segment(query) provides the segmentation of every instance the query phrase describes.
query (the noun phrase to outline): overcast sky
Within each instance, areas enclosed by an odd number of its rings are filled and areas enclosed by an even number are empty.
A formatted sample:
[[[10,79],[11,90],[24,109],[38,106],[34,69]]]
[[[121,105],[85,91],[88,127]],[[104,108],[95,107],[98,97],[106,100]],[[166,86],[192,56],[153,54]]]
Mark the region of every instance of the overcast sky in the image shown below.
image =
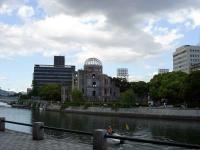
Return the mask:
[[[116,76],[116,70],[120,67],[125,67],[129,69],[130,81],[136,81],[140,80],[149,81],[157,72],[158,68],[168,68],[172,71],[172,54],[178,46],[187,44],[196,45],[200,43],[200,1],[198,0],[104,0],[0,0],[0,86],[2,89],[19,91],[24,90],[31,86],[34,64],[53,64],[53,55],[64,55],[66,58],[66,64],[75,65],[77,69],[83,68],[84,60],[90,57],[96,57],[102,61],[104,73],[112,76]]]

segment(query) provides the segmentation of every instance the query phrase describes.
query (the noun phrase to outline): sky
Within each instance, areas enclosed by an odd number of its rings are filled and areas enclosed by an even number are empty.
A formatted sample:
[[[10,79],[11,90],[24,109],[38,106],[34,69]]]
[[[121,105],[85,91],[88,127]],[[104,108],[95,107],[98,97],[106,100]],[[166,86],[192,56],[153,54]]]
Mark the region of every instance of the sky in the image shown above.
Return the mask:
[[[173,67],[172,55],[176,48],[185,45],[199,45],[200,41],[200,0],[133,0],[0,0],[0,87],[5,90],[24,91],[31,86],[33,75],[34,64],[53,64],[53,55],[65,55],[66,65],[75,65],[77,70],[83,68],[84,62],[87,58],[95,57],[102,61],[103,67],[103,72],[111,76],[116,76],[116,69],[124,67],[129,69],[129,81],[138,81],[140,80],[148,82],[157,72],[159,68],[168,68],[171,72]]]

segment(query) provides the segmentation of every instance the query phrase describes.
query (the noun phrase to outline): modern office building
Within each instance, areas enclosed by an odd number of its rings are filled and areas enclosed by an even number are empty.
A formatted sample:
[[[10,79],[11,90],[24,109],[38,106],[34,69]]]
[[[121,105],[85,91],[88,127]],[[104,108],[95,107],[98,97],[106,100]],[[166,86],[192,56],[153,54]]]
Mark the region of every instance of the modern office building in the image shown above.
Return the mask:
[[[74,81],[73,88],[79,89],[79,90],[83,92],[84,98],[85,96],[87,100],[92,101],[105,101],[103,102],[109,101],[118,100],[119,96],[119,88],[116,87],[114,82],[112,78],[104,74],[103,73],[103,67],[101,61],[96,58],[90,58],[85,61],[83,70],[78,70],[75,76],[74,77]]]
[[[128,82],[128,76],[129,78],[128,72],[128,68],[118,68],[117,71],[117,78],[125,78]]]
[[[75,66],[67,65],[65,65],[65,60],[64,56],[54,56],[54,65],[41,65],[37,64],[34,66],[34,70],[33,77],[34,86],[39,87],[40,87],[47,84],[53,84],[51,83],[57,84],[61,84],[59,85],[69,88],[73,87],[72,86],[72,80],[75,70]]]
[[[195,64],[191,65],[191,72],[200,70],[200,63]]]
[[[191,71],[192,66],[196,64],[200,63],[200,46],[199,46],[186,45],[182,46],[176,49],[176,50],[173,54],[173,71],[182,71],[188,73],[192,72]]]
[[[169,71],[169,69],[158,69],[158,74],[162,74],[170,72]]]

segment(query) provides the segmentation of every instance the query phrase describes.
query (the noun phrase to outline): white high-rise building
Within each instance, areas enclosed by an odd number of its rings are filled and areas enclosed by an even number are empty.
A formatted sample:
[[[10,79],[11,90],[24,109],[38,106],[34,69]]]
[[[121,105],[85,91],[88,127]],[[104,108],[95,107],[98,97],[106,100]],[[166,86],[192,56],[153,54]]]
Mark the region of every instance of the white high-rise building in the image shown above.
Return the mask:
[[[176,50],[173,54],[173,71],[182,71],[188,73],[192,72],[191,71],[191,67],[192,65],[200,63],[200,46],[199,46],[186,45],[182,46],[176,49]]]
[[[128,75],[129,77],[128,72],[128,68],[118,68],[117,71],[117,77],[120,78],[125,78],[128,82]]]
[[[162,74],[170,72],[169,71],[169,69],[158,69],[158,74]]]

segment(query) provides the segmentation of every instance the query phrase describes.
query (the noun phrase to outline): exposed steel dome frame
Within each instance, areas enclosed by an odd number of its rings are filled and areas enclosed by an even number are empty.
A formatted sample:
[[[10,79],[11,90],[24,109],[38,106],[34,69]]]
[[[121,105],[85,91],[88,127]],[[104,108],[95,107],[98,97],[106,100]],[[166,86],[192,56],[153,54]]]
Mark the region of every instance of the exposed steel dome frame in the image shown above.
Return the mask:
[[[99,59],[95,58],[89,58],[85,61],[84,66],[92,66],[90,65],[94,66],[92,65],[97,66],[102,66],[102,63]]]

